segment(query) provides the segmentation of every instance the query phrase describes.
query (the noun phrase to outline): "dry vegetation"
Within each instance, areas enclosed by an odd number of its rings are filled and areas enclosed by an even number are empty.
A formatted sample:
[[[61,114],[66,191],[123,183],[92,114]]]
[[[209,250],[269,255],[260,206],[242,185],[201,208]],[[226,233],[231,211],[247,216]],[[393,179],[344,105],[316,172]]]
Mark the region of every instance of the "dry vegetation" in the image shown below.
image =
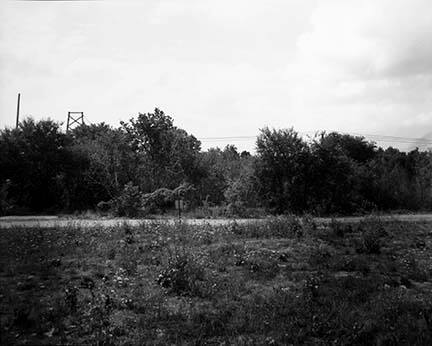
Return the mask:
[[[259,224],[215,226],[172,225],[153,223],[135,227],[47,229],[14,229],[1,231],[0,278],[1,343],[6,345],[19,344],[94,344],[105,345],[148,344],[222,344],[251,345],[306,344],[361,345],[432,344],[432,259],[430,255],[432,232],[430,224],[393,222],[383,223],[376,219],[369,219],[359,224],[342,224],[318,225],[309,219],[275,218]]]

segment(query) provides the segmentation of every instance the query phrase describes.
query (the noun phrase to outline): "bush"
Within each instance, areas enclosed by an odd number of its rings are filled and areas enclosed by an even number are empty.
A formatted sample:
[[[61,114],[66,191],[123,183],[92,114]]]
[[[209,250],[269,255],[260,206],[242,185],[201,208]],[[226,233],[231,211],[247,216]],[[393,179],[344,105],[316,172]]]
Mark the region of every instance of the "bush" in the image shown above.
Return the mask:
[[[386,232],[383,223],[379,219],[371,218],[361,222],[357,229],[360,234],[360,243],[357,249],[358,252],[362,252],[370,254],[379,254],[381,250],[382,243],[381,238],[386,235]]]
[[[204,266],[199,260],[197,256],[184,253],[177,253],[170,256],[165,267],[159,275],[157,279],[157,283],[164,288],[168,290],[168,292],[178,295],[193,296],[198,296],[202,297],[207,295],[205,282],[206,278]]]
[[[363,249],[364,249],[366,253],[373,254],[379,254],[381,249],[381,238],[379,234],[376,230],[367,230],[362,236],[363,245]]]
[[[232,217],[237,216],[242,217],[246,215],[247,213],[247,209],[243,203],[239,201],[237,201],[228,204],[226,212],[227,216]]]
[[[339,238],[343,238],[346,234],[352,232],[352,226],[349,224],[344,224],[335,220],[336,219],[332,219],[330,224],[329,227],[333,235]]]
[[[363,274],[364,275],[369,274],[371,270],[369,262],[367,256],[363,255],[359,255],[359,256],[344,258],[338,263],[336,263],[336,269],[342,270],[350,272],[359,272]]]
[[[244,254],[238,263],[238,265],[244,266],[252,273],[265,278],[269,279],[274,277],[278,274],[279,270],[278,261],[279,263],[279,253],[266,249],[260,249],[256,250],[253,250]]]
[[[156,213],[161,211],[164,212],[172,204],[174,200],[173,191],[169,189],[165,188],[160,188],[151,193],[143,194],[141,201],[143,207],[147,213]]]
[[[0,216],[5,215],[6,215],[9,210],[12,209],[12,205],[10,199],[8,195],[8,191],[10,187],[11,183],[9,179],[7,179],[4,183],[0,183]]]
[[[324,244],[320,244],[319,246],[312,250],[309,259],[309,263],[313,266],[324,267],[328,267],[329,265],[329,260],[335,255],[335,251],[331,246]]]
[[[102,201],[97,204],[97,211],[102,212],[100,213],[105,213],[109,212],[112,208],[112,204],[109,202]]]
[[[141,210],[141,194],[138,186],[132,185],[134,183],[130,182],[126,184],[120,195],[112,201],[112,203],[115,215],[118,216],[137,217]]]
[[[408,287],[411,285],[411,280],[419,282],[424,282],[429,280],[430,274],[428,268],[422,263],[417,260],[413,254],[407,254],[399,259],[399,266],[402,270],[403,275],[402,279],[404,280],[403,284]]]

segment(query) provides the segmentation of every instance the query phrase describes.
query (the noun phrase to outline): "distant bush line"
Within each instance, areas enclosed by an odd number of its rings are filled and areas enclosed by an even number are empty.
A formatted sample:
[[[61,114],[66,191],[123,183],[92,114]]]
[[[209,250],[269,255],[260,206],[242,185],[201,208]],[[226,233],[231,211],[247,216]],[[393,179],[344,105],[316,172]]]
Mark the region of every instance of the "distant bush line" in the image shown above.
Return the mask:
[[[275,214],[294,213],[298,214],[335,215],[397,210],[420,211],[432,209],[432,152],[416,150],[404,152],[391,147],[385,150],[361,137],[333,132],[329,133],[322,132],[305,141],[294,129],[261,129],[256,141],[256,153],[238,152],[234,145],[202,151],[200,141],[184,130],[174,126],[173,119],[157,108],[153,113],[141,114],[115,128],[104,123],[80,126],[68,133],[62,132],[59,123],[49,120],[36,121],[31,118],[24,119],[16,129],[6,128],[0,131],[0,215],[39,213],[68,213],[91,210],[123,216],[133,217],[164,213],[174,208],[174,200],[182,198],[188,211],[198,210],[205,216],[215,209],[225,216],[239,216],[258,215],[263,212]]]

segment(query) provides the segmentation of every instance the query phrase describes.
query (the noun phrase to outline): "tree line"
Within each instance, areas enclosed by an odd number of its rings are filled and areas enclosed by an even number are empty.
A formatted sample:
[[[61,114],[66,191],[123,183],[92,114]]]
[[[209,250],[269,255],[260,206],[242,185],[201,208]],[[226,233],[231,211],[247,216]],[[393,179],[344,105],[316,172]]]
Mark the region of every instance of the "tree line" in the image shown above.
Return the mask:
[[[68,133],[62,132],[59,123],[48,119],[39,121],[27,118],[15,129],[6,128],[0,131],[0,214],[35,213],[65,213],[96,209],[122,216],[137,216],[154,213],[162,213],[174,207],[174,199],[183,198],[191,209],[221,206],[230,215],[244,216],[251,210],[260,209],[270,213],[311,213],[317,215],[339,215],[377,211],[403,210],[416,211],[432,209],[432,152],[416,150],[404,152],[392,147],[383,149],[362,137],[324,131],[306,140],[293,129],[261,129],[256,141],[256,153],[240,152],[233,145],[203,151],[199,140],[184,130],[175,126],[172,118],[157,108],[153,113],[141,114],[115,127],[103,123],[80,126]]]

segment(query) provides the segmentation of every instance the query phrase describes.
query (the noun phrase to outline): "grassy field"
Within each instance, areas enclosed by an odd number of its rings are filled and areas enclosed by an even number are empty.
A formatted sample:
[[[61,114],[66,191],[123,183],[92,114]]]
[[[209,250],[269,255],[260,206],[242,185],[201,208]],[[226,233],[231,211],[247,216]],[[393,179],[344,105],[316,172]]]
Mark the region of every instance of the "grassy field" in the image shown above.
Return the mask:
[[[137,227],[123,226],[107,228],[17,229],[0,230],[0,280],[1,344],[84,344],[117,345],[146,344],[157,345],[178,344],[201,345],[277,345],[281,344],[340,345],[432,345],[432,223],[385,222],[371,218],[359,223],[318,225],[313,220],[290,217],[272,219],[258,224],[198,225],[148,223]]]

